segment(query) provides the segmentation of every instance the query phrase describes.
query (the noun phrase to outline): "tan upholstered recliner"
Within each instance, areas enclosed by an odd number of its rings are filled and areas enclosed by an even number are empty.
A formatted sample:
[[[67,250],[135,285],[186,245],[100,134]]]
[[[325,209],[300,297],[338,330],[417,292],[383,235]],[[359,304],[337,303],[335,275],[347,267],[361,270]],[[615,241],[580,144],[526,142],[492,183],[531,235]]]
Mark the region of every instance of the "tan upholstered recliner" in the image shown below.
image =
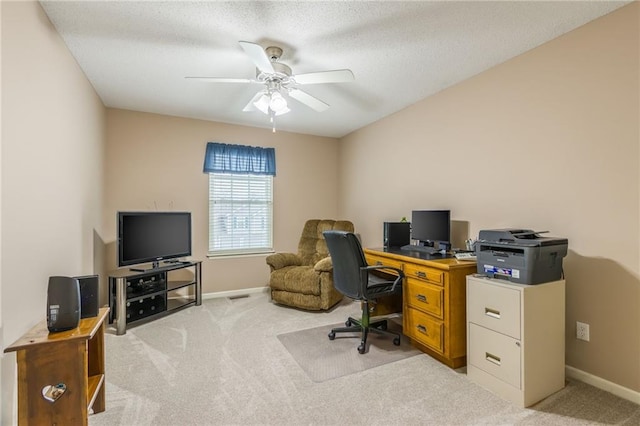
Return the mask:
[[[270,283],[271,297],[274,302],[285,305],[310,310],[328,310],[342,299],[343,295],[333,287],[332,264],[323,234],[324,231],[332,230],[355,231],[352,223],[348,221],[322,220],[314,219],[306,222],[298,246],[298,253],[277,253],[269,256],[265,259],[271,270]]]

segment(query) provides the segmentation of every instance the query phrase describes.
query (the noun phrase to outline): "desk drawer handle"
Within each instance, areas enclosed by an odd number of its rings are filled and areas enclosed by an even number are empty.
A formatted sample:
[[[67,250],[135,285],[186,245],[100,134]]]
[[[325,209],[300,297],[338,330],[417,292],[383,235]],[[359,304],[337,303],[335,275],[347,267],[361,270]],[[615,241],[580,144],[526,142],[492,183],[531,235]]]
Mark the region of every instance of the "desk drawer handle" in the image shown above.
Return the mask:
[[[500,319],[501,318],[501,314],[500,311],[493,309],[485,307],[485,315],[496,319]]]
[[[419,332],[423,333],[428,335],[427,328],[425,326],[421,325],[417,325],[417,328]]]
[[[420,277],[421,278],[426,278],[426,273],[421,271],[416,271],[416,276]]]
[[[428,303],[427,301],[427,297],[425,295],[419,294],[417,295],[416,296],[417,300],[421,302]]]
[[[496,365],[500,366],[501,364],[501,358],[487,352],[485,352],[485,356],[486,360]]]

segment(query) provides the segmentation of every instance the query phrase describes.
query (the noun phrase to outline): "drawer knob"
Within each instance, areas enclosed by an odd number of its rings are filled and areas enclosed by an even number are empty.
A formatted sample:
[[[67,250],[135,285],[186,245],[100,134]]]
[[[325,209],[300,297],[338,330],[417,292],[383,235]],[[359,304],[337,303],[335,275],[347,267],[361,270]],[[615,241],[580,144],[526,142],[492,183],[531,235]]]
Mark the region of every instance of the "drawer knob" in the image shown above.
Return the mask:
[[[428,334],[427,332],[427,328],[425,326],[421,325],[417,325],[417,328],[419,332],[426,334]]]
[[[426,278],[426,273],[422,271],[417,271],[416,273],[416,277],[417,276],[421,278]]]
[[[492,354],[485,352],[485,356],[486,360],[496,365],[500,366],[501,364],[501,358]]]
[[[496,319],[500,319],[501,317],[500,311],[493,309],[485,307],[485,315]]]
[[[419,294],[417,295],[416,296],[417,300],[421,302],[427,303],[427,297],[425,295]]]

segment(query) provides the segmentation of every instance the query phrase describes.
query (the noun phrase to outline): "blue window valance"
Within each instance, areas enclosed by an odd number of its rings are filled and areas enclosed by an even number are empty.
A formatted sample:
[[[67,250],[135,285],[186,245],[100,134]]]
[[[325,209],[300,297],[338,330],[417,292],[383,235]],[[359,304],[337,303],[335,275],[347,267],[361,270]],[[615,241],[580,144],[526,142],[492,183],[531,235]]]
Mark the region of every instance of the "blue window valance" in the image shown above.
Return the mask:
[[[203,170],[204,173],[252,174],[276,176],[275,148],[267,148],[210,142],[207,143]]]

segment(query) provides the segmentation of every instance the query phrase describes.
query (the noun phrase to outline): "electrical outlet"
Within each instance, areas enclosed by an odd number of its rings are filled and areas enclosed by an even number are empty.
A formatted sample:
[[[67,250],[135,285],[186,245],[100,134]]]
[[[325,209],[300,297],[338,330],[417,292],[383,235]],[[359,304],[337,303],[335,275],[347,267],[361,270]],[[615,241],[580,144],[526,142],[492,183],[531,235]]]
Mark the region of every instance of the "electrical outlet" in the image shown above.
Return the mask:
[[[590,340],[589,325],[589,324],[584,323],[580,322],[576,322],[576,338],[582,340],[589,342],[588,341]]]

